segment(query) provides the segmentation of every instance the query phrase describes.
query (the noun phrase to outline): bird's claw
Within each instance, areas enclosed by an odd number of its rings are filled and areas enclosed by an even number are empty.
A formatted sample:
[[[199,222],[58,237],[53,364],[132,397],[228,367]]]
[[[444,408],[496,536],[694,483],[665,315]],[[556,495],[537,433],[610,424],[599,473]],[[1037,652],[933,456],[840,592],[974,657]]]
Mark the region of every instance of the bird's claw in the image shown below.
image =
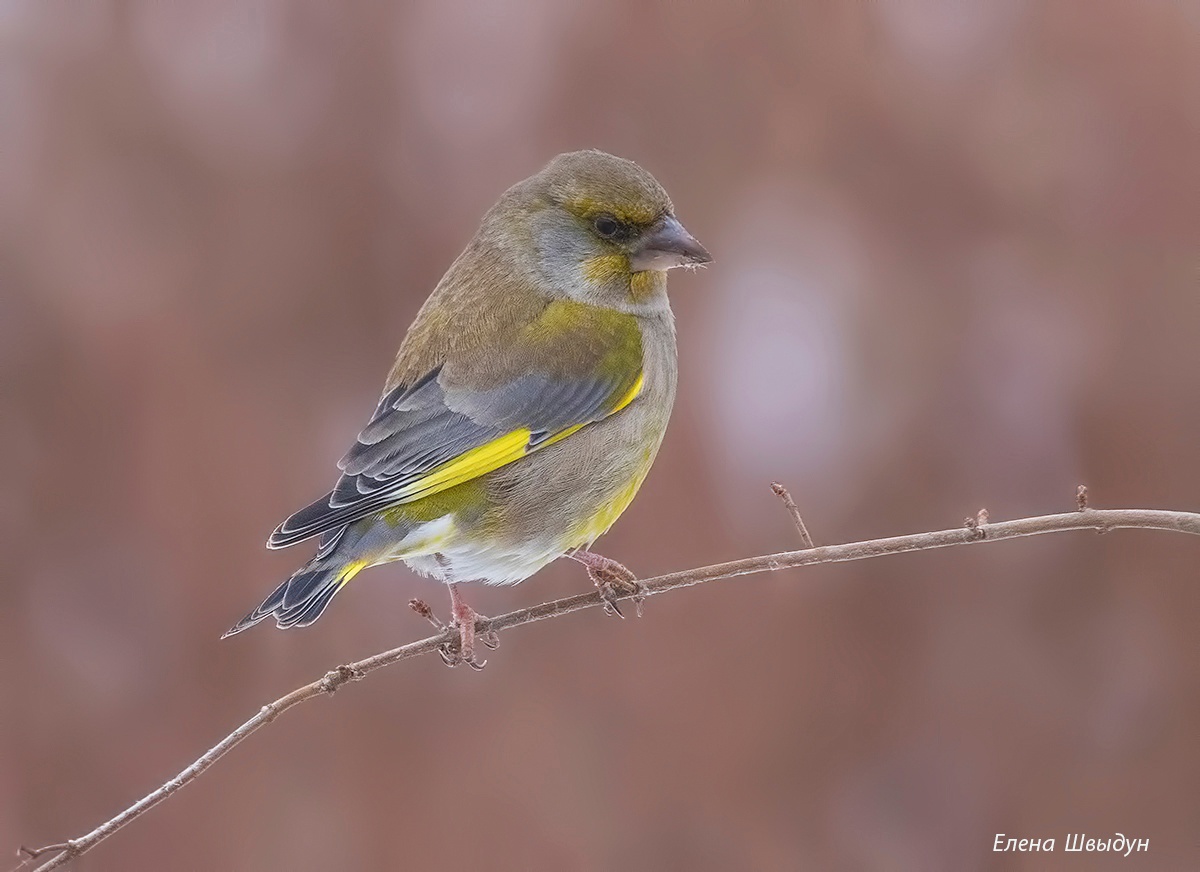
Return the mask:
[[[644,587],[632,572],[622,565],[614,561],[609,561],[606,565],[596,567],[588,566],[588,573],[601,596],[606,614],[625,618],[617,603],[621,597],[631,597],[634,603],[636,616],[640,618],[643,614],[643,605],[646,598]]]
[[[481,660],[476,657],[472,645],[464,648],[462,636],[459,640],[446,642],[437,649],[443,663],[447,666],[453,668],[461,664],[465,664],[477,671],[482,670],[487,664],[487,659]],[[496,644],[489,644],[492,640],[480,637],[480,641],[492,649],[496,648]]]
[[[458,648],[451,649],[447,646],[439,649],[439,654],[444,664],[449,667],[452,668],[464,663],[477,671],[481,671],[487,664],[488,660],[479,660],[473,654],[469,659],[460,656]]]
[[[482,671],[488,662],[486,659],[482,660],[477,659],[473,653],[468,657],[464,657],[461,662],[465,663],[475,671]]]
[[[479,660],[474,654],[474,642],[477,640],[491,650],[496,650],[500,641],[495,630],[489,629],[481,633],[477,632],[475,624],[480,617],[472,611],[468,619],[470,624],[463,623],[457,616],[449,626],[442,622],[425,602],[414,598],[409,605],[415,612],[428,620],[437,629],[444,632],[448,630],[456,631],[459,638],[446,641],[437,650],[443,663],[452,668],[464,663],[477,671],[482,669],[487,665],[487,660]]]

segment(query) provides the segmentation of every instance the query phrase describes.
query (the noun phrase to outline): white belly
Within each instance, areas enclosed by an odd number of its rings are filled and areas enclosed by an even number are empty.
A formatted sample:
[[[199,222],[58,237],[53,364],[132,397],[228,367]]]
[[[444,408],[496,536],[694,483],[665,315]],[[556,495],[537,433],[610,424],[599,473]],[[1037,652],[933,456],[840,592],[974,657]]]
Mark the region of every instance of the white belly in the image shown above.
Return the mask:
[[[535,541],[515,545],[511,543],[489,543],[476,540],[465,541],[458,535],[453,513],[418,526],[393,547],[379,563],[403,560],[413,571],[446,583],[476,581],[501,585],[518,583],[531,576],[563,553],[560,545]]]

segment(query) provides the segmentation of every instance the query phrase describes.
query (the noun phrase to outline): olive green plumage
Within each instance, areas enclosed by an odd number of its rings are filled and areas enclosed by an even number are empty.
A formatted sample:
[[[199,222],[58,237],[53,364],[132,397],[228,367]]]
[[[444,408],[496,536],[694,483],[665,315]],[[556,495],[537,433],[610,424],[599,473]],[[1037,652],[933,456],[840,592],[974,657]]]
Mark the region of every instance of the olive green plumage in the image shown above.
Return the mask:
[[[480,229],[434,290],[407,333],[373,416],[340,463],[341,475],[332,492],[293,515],[272,534],[269,547],[284,547],[320,535],[317,556],[229,631],[234,634],[272,614],[280,627],[305,626],[318,618],[334,594],[362,568],[399,559],[445,582],[517,583],[563,553],[585,547],[607,530],[632,499],[654,460],[674,402],[676,375],[675,327],[666,294],[666,270],[709,261],[708,253],[679,225],[664,189],[639,166],[600,151],[561,154],[537,174],[508,190],[484,217]]]

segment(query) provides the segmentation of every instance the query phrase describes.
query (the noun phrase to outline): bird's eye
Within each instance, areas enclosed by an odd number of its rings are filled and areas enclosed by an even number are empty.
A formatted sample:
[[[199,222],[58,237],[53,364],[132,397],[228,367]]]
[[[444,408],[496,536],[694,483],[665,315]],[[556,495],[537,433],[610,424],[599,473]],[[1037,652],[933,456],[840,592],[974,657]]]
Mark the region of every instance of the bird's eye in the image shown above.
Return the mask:
[[[594,220],[593,225],[597,233],[604,238],[611,238],[616,237],[622,228],[620,223],[614,218],[607,215],[601,215]]]

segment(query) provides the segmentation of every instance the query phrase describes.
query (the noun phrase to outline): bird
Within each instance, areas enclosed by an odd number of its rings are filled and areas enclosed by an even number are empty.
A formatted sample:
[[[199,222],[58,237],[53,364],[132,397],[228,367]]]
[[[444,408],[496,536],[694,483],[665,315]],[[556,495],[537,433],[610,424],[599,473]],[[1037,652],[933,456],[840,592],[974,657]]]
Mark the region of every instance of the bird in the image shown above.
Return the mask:
[[[270,536],[267,547],[278,550],[317,537],[316,555],[225,633],[225,639],[271,617],[283,629],[312,625],[338,592],[365,568],[397,561],[448,586],[456,638],[442,648],[443,661],[482,668],[475,650],[480,615],[466,603],[459,585],[474,581],[500,585],[520,583],[560,556],[582,563],[610,613],[620,614],[616,599],[641,590],[634,574],[621,564],[590,550],[633,500],[657,455],[674,404],[677,378],[676,330],[667,294],[667,271],[710,264],[712,255],[680,223],[664,186],[638,164],[599,150],[558,154],[538,172],[513,186],[486,212],[476,233],[427,298],[402,342],[374,412],[338,465],[340,474],[331,491],[288,517]],[[480,633],[483,642],[494,648],[494,634]]]

